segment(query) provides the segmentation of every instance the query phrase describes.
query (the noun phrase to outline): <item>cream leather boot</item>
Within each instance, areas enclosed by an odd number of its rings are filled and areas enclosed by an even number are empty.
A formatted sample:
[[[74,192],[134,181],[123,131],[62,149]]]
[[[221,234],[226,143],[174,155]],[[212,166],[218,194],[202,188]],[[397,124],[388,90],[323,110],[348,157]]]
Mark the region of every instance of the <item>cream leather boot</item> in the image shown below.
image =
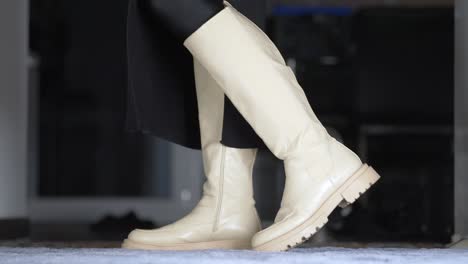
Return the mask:
[[[175,223],[153,230],[133,230],[121,247],[133,249],[172,250],[234,249],[251,249],[251,239],[261,228],[253,197],[252,171],[257,151],[256,149],[237,149],[224,146],[220,142],[223,122],[224,94],[203,67],[195,61],[195,72],[201,136],[204,167],[207,180],[203,187],[203,196],[201,200],[191,213]]]
[[[306,240],[327,222],[327,217],[337,206],[353,202],[373,184],[379,179],[378,174],[370,167],[366,165],[350,150],[330,136],[314,114],[306,98],[291,69],[287,66],[279,51],[266,35],[253,23],[226,2],[226,8],[207,22],[186,40],[184,44],[197,60],[207,69],[236,107],[274,154],[285,162],[286,182],[281,207],[272,226],[256,234],[252,242],[254,249],[273,251],[285,250]]]

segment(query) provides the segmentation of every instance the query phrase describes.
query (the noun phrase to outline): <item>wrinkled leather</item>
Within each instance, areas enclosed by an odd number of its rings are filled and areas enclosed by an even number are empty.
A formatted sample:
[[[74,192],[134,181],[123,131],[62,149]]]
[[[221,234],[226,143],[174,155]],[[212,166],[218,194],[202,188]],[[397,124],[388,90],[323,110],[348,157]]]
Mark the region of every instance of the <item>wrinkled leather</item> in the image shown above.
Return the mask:
[[[257,150],[253,149],[237,149],[224,146],[220,143],[222,132],[224,101],[224,93],[213,80],[201,64],[196,61],[194,63],[199,114],[202,149],[205,173],[207,179],[203,187],[203,197],[191,213],[174,223],[155,230],[142,230],[138,229],[131,232],[128,238],[134,242],[157,245],[177,244],[229,240],[235,240],[250,241],[251,237],[261,229],[260,222],[255,206],[255,202],[253,197],[252,172]]]
[[[274,44],[258,27],[226,2],[226,8],[206,23],[183,43],[196,59],[207,69],[236,107],[274,154],[284,161],[287,178],[280,209],[273,225],[255,235],[252,242],[254,247],[260,245],[286,233],[296,227],[310,217],[325,200],[347,179],[363,165],[360,159],[350,150],[330,136],[313,111],[309,104],[304,92],[293,73]]]

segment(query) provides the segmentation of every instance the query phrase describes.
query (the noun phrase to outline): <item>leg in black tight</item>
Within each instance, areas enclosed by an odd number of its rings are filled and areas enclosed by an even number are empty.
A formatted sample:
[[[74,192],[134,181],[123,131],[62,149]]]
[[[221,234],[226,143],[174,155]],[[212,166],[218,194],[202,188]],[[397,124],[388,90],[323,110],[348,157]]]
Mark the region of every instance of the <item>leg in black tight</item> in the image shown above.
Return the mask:
[[[222,10],[224,7],[222,0],[139,0],[139,5],[141,9],[152,17],[154,21],[161,21],[178,37],[183,40],[187,38],[212,17]]]

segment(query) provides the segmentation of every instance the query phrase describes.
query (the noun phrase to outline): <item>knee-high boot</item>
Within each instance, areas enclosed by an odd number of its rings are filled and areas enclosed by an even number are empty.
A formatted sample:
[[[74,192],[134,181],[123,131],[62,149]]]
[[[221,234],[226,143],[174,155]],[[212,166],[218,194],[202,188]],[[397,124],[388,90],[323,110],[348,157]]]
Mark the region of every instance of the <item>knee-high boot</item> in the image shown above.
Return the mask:
[[[201,200],[191,213],[175,223],[153,230],[136,230],[132,231],[122,245],[124,248],[139,249],[170,250],[234,249],[251,249],[251,239],[261,228],[253,196],[252,171],[257,151],[256,149],[238,149],[226,147],[220,143],[222,132],[224,101],[224,93],[203,67],[196,61],[194,62],[199,115],[204,168],[207,179],[203,187],[203,196]]]
[[[227,3],[225,9],[212,18],[185,40],[184,44],[192,54],[209,72],[240,112],[275,155],[284,161],[286,173],[286,182],[280,209],[272,226],[255,235],[252,242],[254,250],[285,250],[300,243],[308,238],[327,222],[328,215],[340,204],[352,203],[373,184],[380,178],[371,167],[362,163],[357,155],[329,135],[314,113],[292,71],[286,64],[279,51],[266,35],[252,22]]]

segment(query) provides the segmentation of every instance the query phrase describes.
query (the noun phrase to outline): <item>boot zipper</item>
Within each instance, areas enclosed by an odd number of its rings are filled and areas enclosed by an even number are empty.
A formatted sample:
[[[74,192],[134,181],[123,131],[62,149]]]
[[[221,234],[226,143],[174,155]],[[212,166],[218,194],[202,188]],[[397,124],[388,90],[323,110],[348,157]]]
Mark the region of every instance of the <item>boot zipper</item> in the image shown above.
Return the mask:
[[[216,211],[215,222],[213,226],[213,232],[216,232],[218,229],[220,219],[221,211],[223,200],[224,179],[224,173],[225,161],[226,149],[223,145],[222,150],[221,160],[220,169],[220,176],[218,184],[218,195],[217,206]]]

